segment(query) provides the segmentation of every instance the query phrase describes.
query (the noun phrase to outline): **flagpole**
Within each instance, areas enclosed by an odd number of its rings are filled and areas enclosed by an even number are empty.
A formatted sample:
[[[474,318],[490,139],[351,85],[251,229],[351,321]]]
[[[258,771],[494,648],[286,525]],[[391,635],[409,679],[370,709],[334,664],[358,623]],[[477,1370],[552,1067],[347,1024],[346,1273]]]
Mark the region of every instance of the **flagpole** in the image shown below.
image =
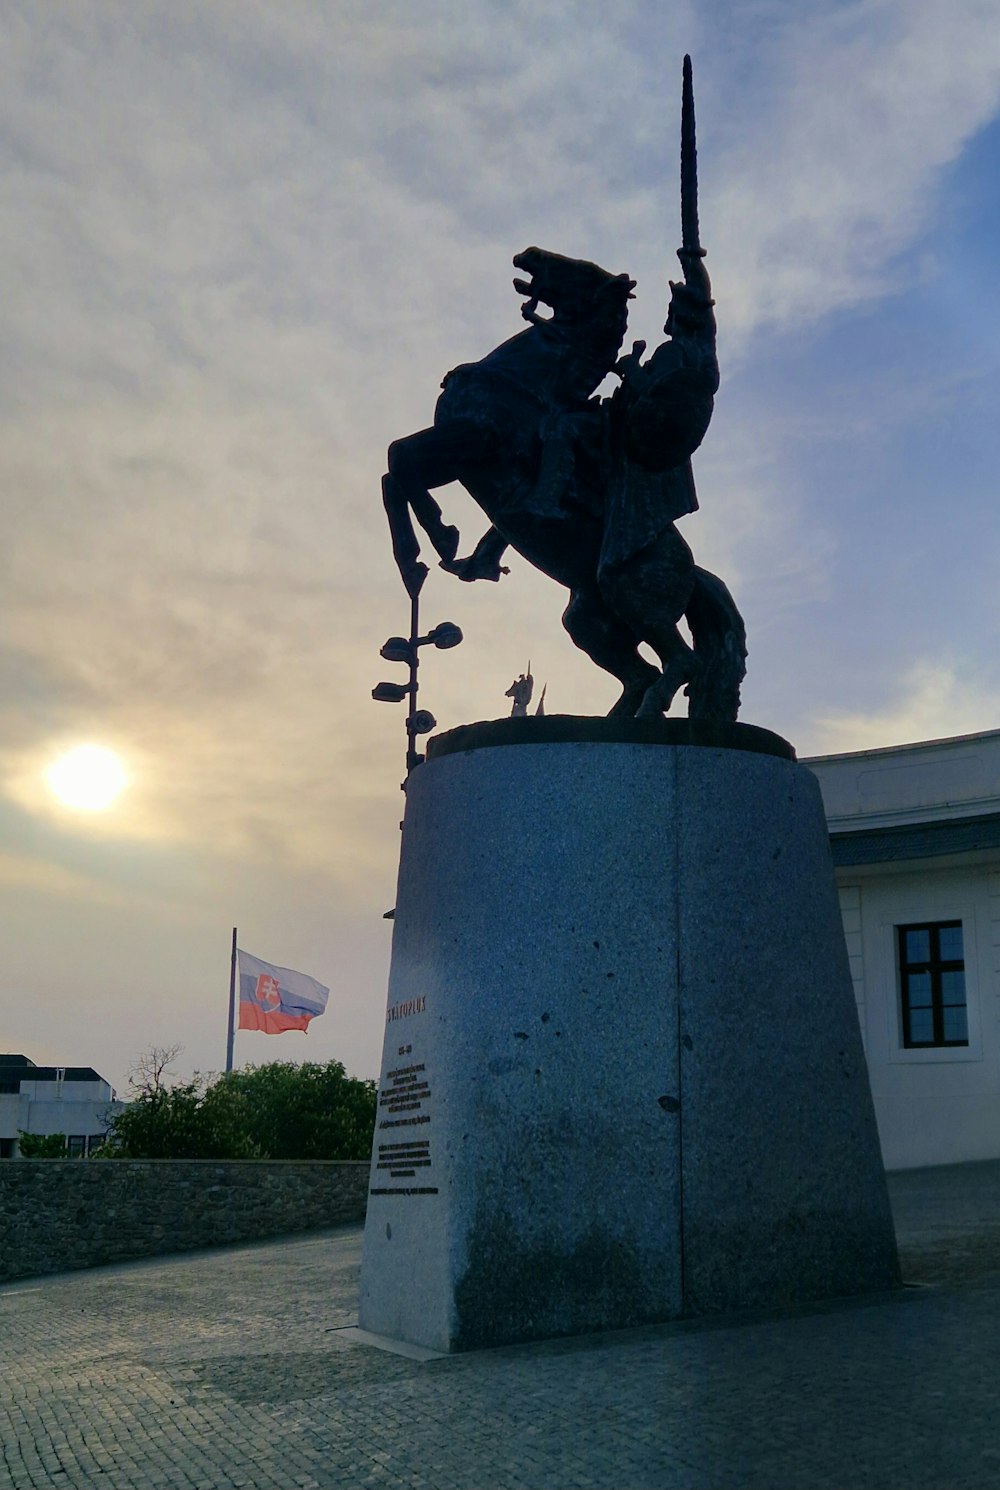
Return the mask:
[[[228,1031],[226,1065],[226,1073],[231,1072],[233,1067],[235,1004],[237,961],[237,928],[233,927],[232,934],[231,965],[229,997],[228,1024]]]

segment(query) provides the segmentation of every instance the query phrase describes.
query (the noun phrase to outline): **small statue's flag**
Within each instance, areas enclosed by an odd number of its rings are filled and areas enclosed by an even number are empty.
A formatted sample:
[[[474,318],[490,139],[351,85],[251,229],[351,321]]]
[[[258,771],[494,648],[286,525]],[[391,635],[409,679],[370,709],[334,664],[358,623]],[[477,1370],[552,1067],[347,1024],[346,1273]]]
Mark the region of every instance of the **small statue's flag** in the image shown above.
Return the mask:
[[[311,977],[289,969],[271,965],[242,950],[238,950],[239,984],[239,1028],[271,1034],[280,1034],[288,1030],[306,1031],[311,1019],[324,1013],[330,990]]]

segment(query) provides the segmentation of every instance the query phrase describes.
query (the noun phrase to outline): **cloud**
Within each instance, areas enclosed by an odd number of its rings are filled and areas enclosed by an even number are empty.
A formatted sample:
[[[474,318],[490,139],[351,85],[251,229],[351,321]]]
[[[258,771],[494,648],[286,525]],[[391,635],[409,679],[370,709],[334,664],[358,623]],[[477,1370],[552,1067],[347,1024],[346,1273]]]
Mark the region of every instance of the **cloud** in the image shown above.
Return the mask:
[[[1000,64],[993,0],[705,4],[426,0],[341,0],[334,8],[244,0],[119,7],[83,0],[53,16],[31,0],[9,0],[0,23],[0,145],[9,164],[0,180],[7,292],[0,302],[0,496],[7,539],[0,554],[0,785],[14,804],[4,883],[23,882],[14,970],[39,1004],[89,954],[94,1000],[129,1012],[126,1057],[142,1046],[144,1009],[163,1011],[162,1040],[184,1038],[194,1064],[219,1021],[204,991],[215,987],[219,925],[257,926],[262,956],[344,973],[347,1039],[373,1050],[378,1032],[358,1034],[380,1001],[398,840],[403,734],[400,710],[370,702],[383,639],[406,628],[407,602],[392,565],[379,488],[387,442],[429,423],[442,374],[521,330],[509,257],[532,241],[638,276],[633,332],[654,341],[663,322],[679,227],[677,160],[681,54],[694,52],[705,238],[719,307],[725,381],[715,421],[695,464],[703,510],[683,525],[698,560],[730,582],[750,625],[751,683],[774,718],[808,716],[819,746],[970,726],[988,706],[962,670],[909,674],[906,625],[884,633],[884,657],[866,655],[868,700],[884,676],[910,679],[897,706],[821,713],[811,633],[828,614],[833,649],[847,612],[844,556],[863,543],[817,476],[836,427],[863,459],[888,417],[877,378],[836,410],[775,371],[808,327],[941,271],[934,227],[951,161],[998,108]],[[433,570],[421,614],[463,626],[463,647],[425,658],[421,698],[444,726],[507,713],[503,691],[529,661],[553,711],[606,711],[618,688],[573,647],[558,624],[566,593],[516,558],[501,585],[462,586]],[[83,736],[121,749],[135,781],[119,811],[87,827],[55,811],[40,782],[50,755]],[[894,438],[926,421],[912,390],[938,371],[892,370]],[[449,488],[441,502],[470,544],[486,524],[464,493]],[[55,957],[47,892],[66,947]],[[895,571],[884,586],[917,587]]]
[[[731,54],[726,68],[710,73],[702,95],[713,151],[705,214],[717,283],[726,285],[724,335],[737,351],[760,326],[790,328],[894,291],[916,270],[901,267],[900,258],[916,239],[932,230],[934,214],[942,209],[941,176],[968,140],[995,115],[1000,99],[1000,34],[991,0],[961,0],[945,9],[935,0],[879,0],[875,3],[811,6],[764,4],[734,15],[733,53],[755,33],[752,76],[742,58]],[[740,87],[723,96],[738,69]]]
[[[85,731],[115,742],[133,760],[137,782],[121,832],[182,842],[210,833],[217,852],[261,851],[343,875],[368,858],[373,805],[397,772],[399,719],[369,704],[381,635],[401,629],[406,608],[389,561],[378,487],[385,444],[429,419],[441,373],[518,329],[509,253],[534,238],[640,274],[635,330],[656,334],[675,223],[679,52],[694,34],[707,225],[729,345],[765,325],[787,325],[877,292],[887,264],[924,221],[943,164],[996,103],[997,57],[982,6],[966,5],[949,47],[934,5],[758,6],[742,12],[678,10],[665,25],[649,4],[542,12],[528,4],[462,6],[441,2],[417,17],[409,6],[340,6],[335,17],[300,6],[133,7],[129,26],[111,26],[101,5],[80,5],[60,28],[40,26],[33,6],[14,6],[1,126],[17,168],[0,185],[21,293],[5,305],[0,375],[14,391],[18,417],[0,428],[0,474],[19,542],[4,555],[4,761],[17,798],[41,811],[40,758]],[[684,528],[700,560],[730,580],[756,628],[823,594],[835,538],[787,477],[794,422],[769,418],[766,438],[735,397],[697,460],[703,512]],[[428,669],[427,701],[443,722],[504,712],[503,690],[530,657],[556,708],[607,709],[617,692],[564,638],[556,622],[566,596],[515,559],[511,580],[472,592],[434,575],[425,604],[466,626],[462,659]],[[442,497],[473,539],[484,521],[454,489]],[[751,75],[736,43],[754,38]]]
[[[884,707],[866,712],[842,712],[815,715],[807,738],[800,743],[804,753],[837,753],[871,748],[875,745],[905,744],[994,729],[997,724],[996,679],[969,675],[969,669],[945,660],[926,660],[908,667]]]

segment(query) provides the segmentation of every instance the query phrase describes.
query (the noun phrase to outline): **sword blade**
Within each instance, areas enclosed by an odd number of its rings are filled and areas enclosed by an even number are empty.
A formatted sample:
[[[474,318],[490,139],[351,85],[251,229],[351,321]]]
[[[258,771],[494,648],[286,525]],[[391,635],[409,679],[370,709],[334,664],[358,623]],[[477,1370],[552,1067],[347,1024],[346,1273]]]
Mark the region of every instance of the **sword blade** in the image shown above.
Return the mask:
[[[700,250],[698,212],[697,161],[691,56],[685,55],[683,62],[681,137],[681,209],[682,247],[686,250]]]

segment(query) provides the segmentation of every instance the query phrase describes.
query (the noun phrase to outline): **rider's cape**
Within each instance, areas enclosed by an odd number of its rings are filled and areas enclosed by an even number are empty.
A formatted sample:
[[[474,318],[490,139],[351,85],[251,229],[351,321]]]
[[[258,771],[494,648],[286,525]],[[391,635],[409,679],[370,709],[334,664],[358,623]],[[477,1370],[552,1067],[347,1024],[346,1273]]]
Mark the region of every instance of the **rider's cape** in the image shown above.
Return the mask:
[[[609,470],[604,534],[598,573],[623,565],[654,542],[675,520],[698,509],[690,457],[702,441],[711,417],[718,378],[713,323],[707,323],[703,334],[674,336],[655,351],[649,362],[641,366],[637,357],[625,360],[622,385],[609,404]]]
[[[654,542],[675,520],[699,509],[690,458],[673,468],[660,472],[650,472],[620,453],[613,459],[608,488],[603,539],[599,562],[599,572],[620,566]]]
[[[560,507],[581,507],[603,517],[604,529],[599,568],[617,567],[654,542],[666,528],[680,517],[699,509],[690,458],[666,470],[652,472],[628,457],[628,452],[608,427],[610,410],[605,405],[603,434],[586,415],[561,415],[544,422],[540,430],[543,442],[539,475],[526,508],[544,518]],[[576,466],[583,443],[594,453],[595,442],[602,447],[605,477],[598,507],[590,504],[594,494],[575,480]]]
[[[547,520],[566,508],[581,508],[603,518],[603,535],[598,572],[621,566],[652,543],[677,519],[698,509],[690,458],[684,458],[664,470],[651,470],[631,458],[611,400],[593,401],[584,409],[568,410],[549,407],[541,397],[518,386],[514,380],[481,363],[459,366],[445,377],[436,418],[467,418],[494,424],[498,405],[508,414],[516,407],[518,419],[507,418],[499,430],[509,441],[511,428],[520,429],[522,439],[537,441],[541,448],[538,474],[521,510]],[[588,483],[577,481],[577,463],[585,446],[591,460],[604,470],[603,490],[590,491]],[[681,418],[690,451],[699,443],[711,411],[710,391],[706,411],[694,419],[694,433],[688,431],[682,409]],[[667,402],[670,408],[677,403],[676,394]]]

